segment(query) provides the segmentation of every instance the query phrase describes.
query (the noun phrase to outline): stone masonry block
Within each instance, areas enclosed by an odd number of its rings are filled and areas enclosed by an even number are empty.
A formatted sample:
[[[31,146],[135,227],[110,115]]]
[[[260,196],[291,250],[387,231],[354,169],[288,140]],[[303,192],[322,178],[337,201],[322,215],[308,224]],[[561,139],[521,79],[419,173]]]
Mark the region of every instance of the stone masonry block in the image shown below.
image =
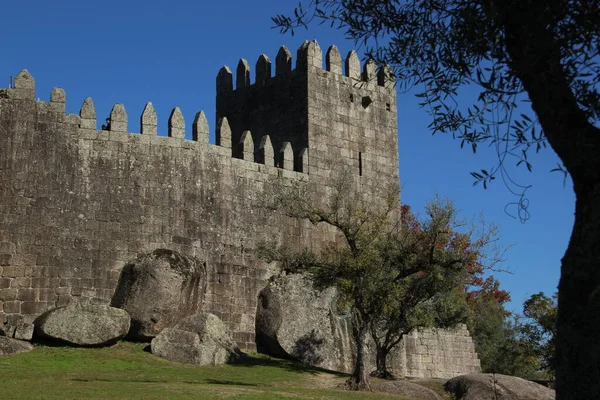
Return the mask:
[[[141,122],[141,127],[140,131],[141,134],[157,136],[157,115],[153,106],[152,102],[147,102],[142,113],[141,119],[140,124]]]
[[[115,104],[112,109],[110,114],[111,126],[110,124],[111,131],[120,132],[128,132],[128,117],[125,108],[123,104]]]
[[[197,141],[208,144],[209,142],[209,128],[208,121],[204,112],[200,110],[196,115],[193,122],[192,136],[192,140]]]
[[[5,314],[6,313],[14,313],[16,314],[21,313],[21,302],[19,301],[4,301],[4,305],[3,305]]]
[[[185,138],[185,121],[183,116],[179,107],[175,107],[172,111],[169,118],[168,127],[168,136],[174,138],[178,138],[182,139]]]

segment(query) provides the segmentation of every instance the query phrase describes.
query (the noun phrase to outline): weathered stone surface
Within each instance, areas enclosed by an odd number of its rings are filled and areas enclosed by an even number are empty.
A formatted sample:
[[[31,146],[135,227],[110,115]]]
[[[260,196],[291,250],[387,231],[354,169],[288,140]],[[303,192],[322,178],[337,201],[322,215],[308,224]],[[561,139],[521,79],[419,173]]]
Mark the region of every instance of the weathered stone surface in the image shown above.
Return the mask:
[[[264,86],[271,77],[271,62],[268,56],[264,54],[259,56],[256,64],[256,68],[255,83],[258,85]]]
[[[232,148],[232,133],[227,118],[223,117],[224,118],[220,118],[217,124],[216,140],[216,144],[219,146],[230,149]]]
[[[405,397],[426,400],[444,400],[441,396],[432,390],[428,388],[415,383],[402,380],[398,380],[394,381],[371,384],[371,389],[376,392],[383,392]]]
[[[290,50],[285,46],[281,46],[277,54],[276,59],[276,75],[282,75],[291,71],[292,63],[292,56]]]
[[[321,292],[313,289],[310,281],[300,274],[277,276],[259,293],[256,321],[256,338],[258,351],[280,358],[294,358],[311,365],[337,371],[351,371],[353,366],[353,346],[349,318],[338,313],[335,306],[336,298],[335,290],[331,288]]]
[[[254,161],[254,145],[251,132],[245,131],[242,136],[238,145],[238,156],[242,159],[248,161]]]
[[[207,119],[205,114],[203,111],[199,111],[196,115],[193,122],[192,129],[192,140],[197,141],[204,143],[209,143],[209,127]]]
[[[0,323],[13,337],[30,335],[31,321],[47,310],[72,303],[110,303],[123,267],[140,254],[163,247],[206,260],[208,284],[203,310],[219,316],[232,330],[235,339],[242,349],[255,350],[256,298],[273,269],[254,257],[252,251],[260,240],[275,237],[294,248],[320,249],[338,240],[330,230],[265,211],[263,205],[272,193],[268,189],[274,179],[286,185],[315,183],[315,197],[325,200],[330,192],[326,179],[343,168],[359,177],[358,156],[363,155],[361,185],[366,195],[376,200],[370,185],[375,182],[390,186],[398,183],[396,92],[380,86],[357,85],[347,77],[312,66],[303,72],[294,67],[289,52],[283,50],[275,73],[265,86],[251,84],[241,91],[233,90],[233,75],[226,67],[221,74],[217,92],[216,121],[228,119],[230,127],[221,122],[220,146],[150,134],[128,134],[126,109],[115,110],[111,132],[95,131],[108,115],[95,115],[91,107],[81,114],[80,128],[73,124],[76,119],[53,112],[54,103],[34,100],[38,97],[47,98],[48,93],[36,93],[32,78],[18,79],[15,89],[0,89],[0,188],[0,241],[8,250],[0,249]],[[276,168],[232,157],[232,151],[245,131],[251,132],[256,151],[263,136],[269,135],[276,157],[283,143],[290,142],[296,157],[294,171]],[[365,112],[359,100],[368,95],[374,101]],[[167,114],[158,119],[166,134]],[[138,131],[139,114],[134,115],[133,131]],[[137,110],[145,104],[125,104]],[[114,92],[115,103],[125,94]],[[54,82],[48,81],[42,86],[49,89]]]
[[[128,116],[124,104],[115,104],[112,109],[110,115],[111,125],[111,131],[120,132],[128,132]]]
[[[450,329],[438,329],[434,328],[414,331],[403,337],[404,353],[402,366],[405,371],[400,375],[413,378],[444,378],[448,379],[462,374],[476,374],[481,372],[480,361],[475,350],[474,344],[465,324],[460,324]]]
[[[320,291],[314,289],[310,280],[300,275],[293,274],[273,277],[266,288],[259,293],[256,321],[256,337],[258,350],[276,357],[285,358],[294,358],[318,367],[344,372],[351,372],[353,368],[355,346],[352,334],[351,320],[346,316],[340,315],[336,308],[336,291],[332,288]],[[466,326],[460,325],[453,329],[428,329],[414,332],[404,336],[402,340],[390,353],[387,360],[389,370],[397,377],[428,378],[450,378],[467,372],[480,371],[479,362]],[[373,342],[369,335],[366,342],[367,351],[366,358],[367,368],[370,372],[375,369],[375,348]]]
[[[149,341],[165,328],[173,326],[183,318],[198,313],[201,309],[206,290],[206,265],[195,258],[184,256],[177,252],[164,249],[158,249],[150,253],[139,256],[134,262],[127,265],[123,268],[111,305],[126,310],[131,316],[131,328],[128,336],[133,339]]]
[[[259,147],[258,153],[258,157],[256,157],[256,161],[263,164],[270,166],[274,166],[274,152],[270,138],[268,134],[262,137]]]
[[[143,134],[153,135],[157,135],[157,115],[153,106],[152,102],[147,102],[142,113],[140,121],[140,133]]]
[[[250,67],[248,61],[242,58],[238,63],[237,72],[236,89],[242,89],[250,85]]]
[[[182,139],[185,138],[185,120],[179,107],[175,107],[172,111],[169,118],[168,125],[168,136],[174,138],[178,138]]]
[[[372,59],[369,59],[365,64],[363,70],[363,80],[364,80],[368,82],[375,81],[377,78],[377,66],[376,62]]]
[[[340,75],[342,74],[342,58],[340,53],[338,49],[335,45],[331,45],[326,54],[326,70]]]
[[[77,346],[97,346],[113,344],[127,334],[130,326],[130,318],[127,312],[123,310],[104,305],[87,305],[76,304],[63,307],[55,308],[41,315],[35,322],[35,336],[55,340]]]
[[[289,170],[294,170],[294,155],[292,147],[290,142],[284,142],[279,152],[279,167]]]
[[[33,346],[29,342],[12,339],[5,336],[0,336],[0,355],[8,355],[22,353],[27,352],[33,350]]]
[[[346,76],[355,80],[361,80],[362,76],[361,75],[360,64],[360,60],[356,51],[352,50],[348,54],[345,61]]]
[[[166,328],[152,340],[151,345],[152,354],[173,361],[202,365],[215,365],[235,362],[244,356],[233,339],[229,330],[225,325],[216,315],[209,313],[204,313],[188,316],[171,328]]]
[[[15,339],[28,341],[32,339],[34,330],[33,319],[31,316],[25,316],[18,313],[23,312],[22,302],[17,301],[4,301],[4,312],[10,316],[0,325],[0,336],[6,336]],[[10,290],[8,289],[0,289],[0,292]],[[36,303],[28,302],[32,305]],[[2,318],[0,316],[0,322],[2,322]],[[17,292],[14,288],[13,292]]]
[[[24,69],[17,74],[14,80],[14,87],[16,98],[21,99],[35,100],[35,80],[28,70]]]
[[[217,93],[223,92],[227,92],[233,90],[233,75],[231,71],[228,66],[223,66],[220,70],[217,76]]]
[[[86,129],[91,129],[95,130],[97,122],[96,121],[96,111],[95,106],[91,97],[87,97],[84,101],[81,107],[80,112],[81,124],[81,128]]]
[[[451,393],[455,396],[456,400],[551,400],[555,399],[555,391],[539,384],[516,377],[499,374],[470,374],[456,377],[448,381],[444,387],[446,391]]]
[[[322,51],[316,39],[311,41],[304,41],[297,51],[297,58],[296,67],[298,70],[305,71],[310,67],[322,68]]]

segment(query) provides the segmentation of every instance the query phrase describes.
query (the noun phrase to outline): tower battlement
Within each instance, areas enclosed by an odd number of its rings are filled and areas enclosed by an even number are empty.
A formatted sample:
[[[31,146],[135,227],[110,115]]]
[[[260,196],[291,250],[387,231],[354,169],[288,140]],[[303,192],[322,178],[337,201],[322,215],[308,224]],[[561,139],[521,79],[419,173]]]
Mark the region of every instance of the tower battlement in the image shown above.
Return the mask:
[[[241,58],[234,75],[228,66],[222,67],[216,78],[217,96],[216,119],[227,118],[232,128],[234,144],[238,142],[244,129],[251,131],[254,145],[258,146],[263,136],[268,134],[276,155],[282,156],[280,149],[291,145],[296,170],[300,170],[303,152],[309,154],[309,173],[325,174],[332,168],[331,162],[354,166],[361,175],[368,164],[397,181],[398,175],[389,167],[386,171],[385,165],[397,167],[397,124],[395,82],[389,67],[378,68],[373,60],[368,60],[362,67],[356,51],[350,51],[344,60],[336,46],[331,46],[324,57],[317,41],[305,41],[298,49],[294,69],[291,52],[284,46],[280,48],[275,59],[275,74],[270,59],[266,54],[259,55],[255,68],[254,82],[250,82],[251,71],[249,62]],[[234,157],[242,153],[240,149],[233,148]],[[217,144],[222,139],[217,135]]]

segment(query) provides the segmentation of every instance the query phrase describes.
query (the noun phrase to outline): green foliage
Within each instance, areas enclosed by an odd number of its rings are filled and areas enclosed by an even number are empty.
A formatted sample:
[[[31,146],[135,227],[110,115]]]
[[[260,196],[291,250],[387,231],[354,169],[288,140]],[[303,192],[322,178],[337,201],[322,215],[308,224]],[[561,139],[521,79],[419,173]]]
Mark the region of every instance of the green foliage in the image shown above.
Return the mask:
[[[555,343],[557,311],[557,300],[558,294],[556,293],[550,298],[541,292],[531,296],[523,305],[523,311],[524,319],[520,328],[521,339],[540,363],[540,369],[546,371],[550,377],[553,377],[556,365],[555,356]]]
[[[501,303],[489,298],[478,298],[473,304],[473,313],[468,325],[478,354],[481,362],[482,371],[518,376],[527,379],[541,378],[537,373],[537,360],[526,352],[527,348],[519,341],[518,332],[515,320],[511,318]]]
[[[377,376],[389,377],[386,365],[387,354],[401,340],[402,336],[416,329],[435,326],[447,328],[467,319],[467,300],[462,290],[473,274],[484,270],[483,259],[496,265],[498,252],[493,248],[497,235],[495,227],[484,224],[475,227],[458,218],[456,209],[450,201],[436,198],[425,207],[427,218],[417,218],[406,205],[400,210],[396,188],[369,199],[357,198],[359,192],[353,186],[351,177],[343,174],[331,184],[334,190],[327,204],[319,207],[304,188],[289,188],[276,197],[274,207],[295,218],[307,218],[315,224],[323,223],[340,235],[340,241],[316,252],[300,251],[265,243],[261,247],[260,256],[267,261],[278,260],[285,271],[308,273],[318,288],[335,287],[342,303],[351,310],[356,329],[355,340],[359,343],[365,330],[369,330],[377,348]]]
[[[491,298],[480,297],[472,303],[472,314],[468,324],[471,333],[480,359],[483,371],[517,376],[527,379],[552,379],[554,375],[554,341],[556,317],[556,297],[548,298],[542,292],[530,297],[524,304],[524,318],[518,315],[512,315],[505,310],[502,304]]]

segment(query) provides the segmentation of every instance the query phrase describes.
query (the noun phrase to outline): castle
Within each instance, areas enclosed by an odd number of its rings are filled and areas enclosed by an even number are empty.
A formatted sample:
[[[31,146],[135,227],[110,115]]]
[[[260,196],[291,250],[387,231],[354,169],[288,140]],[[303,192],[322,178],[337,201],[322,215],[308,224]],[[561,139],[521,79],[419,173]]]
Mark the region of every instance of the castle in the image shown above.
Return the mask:
[[[25,69],[15,78],[14,87],[0,90],[0,330],[16,338],[31,339],[33,319],[45,311],[74,301],[108,305],[124,265],[139,254],[166,247],[205,260],[209,274],[204,309],[219,316],[234,331],[234,338],[243,349],[255,350],[254,323],[257,295],[273,272],[251,254],[258,241],[275,236],[283,243],[298,247],[315,248],[336,239],[332,231],[271,213],[256,204],[262,200],[268,183],[277,177],[284,182],[302,181],[320,183],[325,197],[328,178],[339,167],[354,172],[363,194],[377,196],[370,191],[371,184],[398,185],[398,162],[396,96],[392,76],[369,60],[362,67],[356,52],[350,52],[344,61],[334,45],[326,53],[324,70],[322,51],[316,41],[306,42],[298,49],[294,69],[290,52],[282,46],[275,59],[274,76],[269,58],[262,54],[256,63],[254,84],[251,80],[249,62],[241,59],[234,74],[224,66],[217,75],[216,144],[209,144],[209,127],[203,111],[196,114],[192,124],[192,141],[185,138],[185,120],[177,107],[168,119],[168,137],[157,136],[157,117],[151,103],[147,104],[140,119],[139,134],[132,132],[125,106],[116,103],[111,112],[111,131],[99,130],[93,100],[85,98],[79,115],[65,115],[66,93],[58,87],[50,94],[50,102],[36,101],[35,80]]]

